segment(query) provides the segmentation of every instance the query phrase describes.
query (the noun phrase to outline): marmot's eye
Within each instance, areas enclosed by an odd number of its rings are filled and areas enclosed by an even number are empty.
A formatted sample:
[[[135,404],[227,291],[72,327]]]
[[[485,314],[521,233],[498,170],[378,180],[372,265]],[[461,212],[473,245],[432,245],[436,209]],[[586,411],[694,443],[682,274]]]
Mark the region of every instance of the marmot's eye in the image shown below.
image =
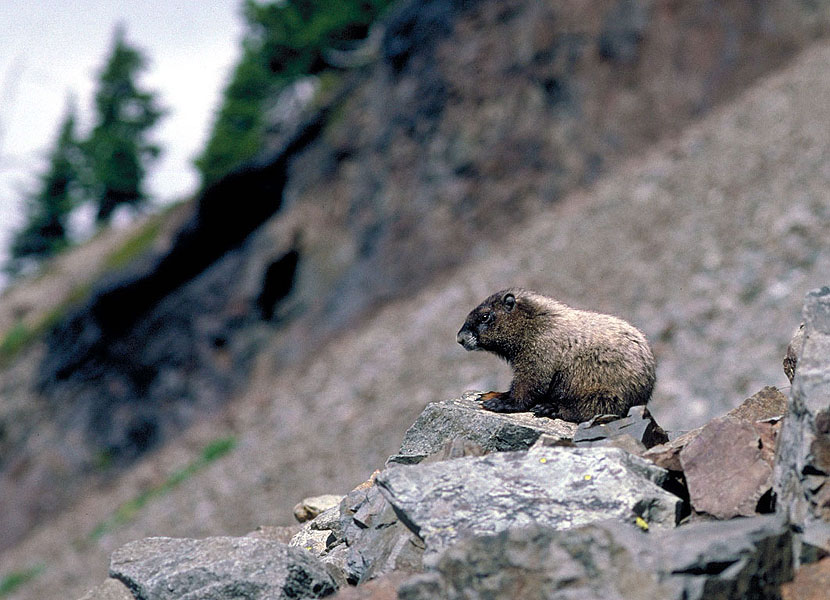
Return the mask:
[[[483,323],[488,323],[492,320],[493,316],[493,312],[489,312],[482,314],[481,318]]]

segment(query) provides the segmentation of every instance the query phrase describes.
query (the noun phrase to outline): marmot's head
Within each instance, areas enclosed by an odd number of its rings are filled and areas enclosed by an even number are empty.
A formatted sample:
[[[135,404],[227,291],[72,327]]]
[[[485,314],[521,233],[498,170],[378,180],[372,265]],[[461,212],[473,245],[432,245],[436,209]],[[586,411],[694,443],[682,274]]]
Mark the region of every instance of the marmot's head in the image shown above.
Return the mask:
[[[463,326],[457,334],[457,341],[467,350],[484,350],[492,352],[509,360],[513,358],[522,345],[527,322],[535,312],[531,304],[528,293],[523,289],[513,288],[493,294],[485,300],[468,315]]]

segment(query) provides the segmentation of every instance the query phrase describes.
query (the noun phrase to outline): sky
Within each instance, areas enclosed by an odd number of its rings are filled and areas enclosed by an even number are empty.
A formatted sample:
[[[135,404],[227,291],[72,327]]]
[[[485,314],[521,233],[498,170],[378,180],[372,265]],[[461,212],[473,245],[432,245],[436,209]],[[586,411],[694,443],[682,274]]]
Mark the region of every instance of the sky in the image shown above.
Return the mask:
[[[22,222],[21,205],[24,193],[37,187],[37,177],[46,167],[45,158],[55,139],[71,93],[76,98],[81,135],[91,126],[95,82],[111,48],[114,30],[119,23],[125,26],[127,43],[142,50],[149,64],[139,84],[155,91],[168,113],[154,131],[154,139],[164,147],[164,155],[151,167],[146,188],[159,203],[172,201],[195,190],[198,176],[192,162],[204,145],[225,84],[240,53],[240,41],[244,30],[239,0],[0,0],[0,263],[5,261],[10,231]]]

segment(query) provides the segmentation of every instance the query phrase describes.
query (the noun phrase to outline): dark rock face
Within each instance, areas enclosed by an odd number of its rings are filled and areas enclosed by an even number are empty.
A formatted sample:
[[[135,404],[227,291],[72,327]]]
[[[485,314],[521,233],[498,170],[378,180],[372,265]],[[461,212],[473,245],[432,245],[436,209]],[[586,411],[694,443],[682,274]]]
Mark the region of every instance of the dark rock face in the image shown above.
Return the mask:
[[[659,487],[666,479],[667,472],[617,448],[539,448],[523,452],[505,452],[422,465],[391,467],[377,476],[377,483],[401,520],[425,542],[427,554],[434,555],[460,538],[497,532],[513,527],[539,523],[559,530],[603,519],[614,518],[632,522],[638,517],[655,526],[674,527],[680,515],[682,500]]]
[[[783,422],[776,456],[775,489],[778,498],[776,507],[794,526],[800,533],[796,539],[806,546],[800,550],[802,558],[811,558],[815,549],[830,553],[830,372],[827,361],[830,354],[830,288],[825,287],[808,293],[805,302],[803,344],[791,390],[788,414]]]
[[[112,554],[110,576],[123,582],[137,597],[158,600],[224,600],[231,598],[269,599],[274,598],[317,598],[329,595],[336,591],[336,586],[325,568],[306,552],[283,544],[249,537],[237,538],[218,537],[201,540],[165,538],[149,538],[128,544]]]
[[[536,524],[523,528],[512,527],[500,533],[460,541],[445,551],[437,561],[433,571],[408,581],[399,590],[399,597],[406,600],[424,600],[428,598],[517,597],[533,599],[558,598],[649,599],[653,598],[685,600],[700,599],[779,598],[779,586],[793,575],[787,560],[791,547],[790,535],[783,523],[769,516],[720,523],[703,523],[672,530],[645,534],[621,523],[605,522],[559,532]]]

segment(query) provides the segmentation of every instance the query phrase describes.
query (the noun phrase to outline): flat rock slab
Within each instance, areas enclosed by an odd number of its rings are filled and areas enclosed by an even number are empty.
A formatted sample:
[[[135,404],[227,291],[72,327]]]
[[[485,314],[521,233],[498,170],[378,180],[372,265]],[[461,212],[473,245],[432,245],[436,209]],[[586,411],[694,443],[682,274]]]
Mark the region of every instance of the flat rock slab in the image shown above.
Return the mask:
[[[600,520],[614,518],[634,522],[638,515],[652,525],[672,527],[676,524],[682,505],[681,499],[659,487],[666,480],[667,472],[646,461],[617,448],[539,447],[526,452],[505,452],[428,464],[388,468],[377,477],[378,485],[402,521],[425,542],[427,555],[437,553],[460,538],[497,532],[513,527],[539,523],[558,529],[565,529]]]
[[[531,413],[495,413],[484,409],[472,398],[475,394],[468,394],[465,398],[432,403],[428,405],[412,426],[405,433],[399,454],[403,456],[425,457],[440,451],[447,442],[459,438],[466,439],[479,445],[488,451],[527,450],[543,434],[571,440],[577,427],[575,423],[535,416]]]
[[[263,599],[294,598],[317,598],[335,593],[336,586],[325,568],[307,552],[278,542],[248,537],[216,537],[199,540],[157,537],[132,542],[115,551],[111,557],[110,576],[123,582],[139,599],[166,600],[226,600],[230,598]]]
[[[773,447],[772,435],[764,435],[755,424],[745,420],[723,417],[709,422],[680,452],[679,457],[686,479],[692,506],[695,510],[723,519],[739,516],[750,516],[755,514],[759,499],[772,488],[772,467]]]
[[[561,531],[538,525],[510,528],[499,533],[460,540],[441,554],[430,572],[413,577],[399,588],[400,600],[417,600],[477,598],[541,598],[627,600],[732,600],[740,598],[769,599],[779,598],[780,584],[792,577],[791,534],[780,520],[765,516],[724,522],[711,522],[646,533],[622,523],[607,521]]]

